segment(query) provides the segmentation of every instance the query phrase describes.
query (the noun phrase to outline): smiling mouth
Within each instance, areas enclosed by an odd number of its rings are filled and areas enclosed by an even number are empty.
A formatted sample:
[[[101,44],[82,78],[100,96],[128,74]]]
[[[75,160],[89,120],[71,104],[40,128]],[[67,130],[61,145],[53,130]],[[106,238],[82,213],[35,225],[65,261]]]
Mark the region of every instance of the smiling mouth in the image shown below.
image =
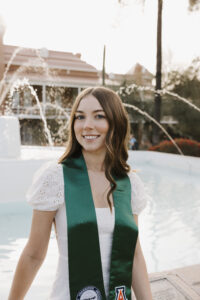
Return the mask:
[[[84,135],[83,138],[88,140],[92,140],[96,139],[101,135]]]

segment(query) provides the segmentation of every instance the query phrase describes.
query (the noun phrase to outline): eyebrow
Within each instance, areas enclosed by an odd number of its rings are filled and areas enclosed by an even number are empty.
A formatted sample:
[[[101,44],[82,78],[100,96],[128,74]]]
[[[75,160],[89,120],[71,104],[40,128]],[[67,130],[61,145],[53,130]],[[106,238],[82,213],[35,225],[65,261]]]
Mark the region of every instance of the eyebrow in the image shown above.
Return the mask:
[[[98,110],[94,110],[93,113],[99,112],[103,112],[105,111],[100,109]],[[84,113],[84,111],[78,110],[77,109],[76,113]]]

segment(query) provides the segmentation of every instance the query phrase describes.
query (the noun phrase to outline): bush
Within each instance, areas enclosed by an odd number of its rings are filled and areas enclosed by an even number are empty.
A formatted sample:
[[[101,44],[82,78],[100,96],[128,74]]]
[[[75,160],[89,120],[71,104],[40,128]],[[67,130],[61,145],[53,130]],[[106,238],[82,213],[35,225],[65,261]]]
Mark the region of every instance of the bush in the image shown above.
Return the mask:
[[[173,139],[182,151],[184,155],[200,157],[200,143],[196,141],[188,139],[180,138],[176,138],[178,139]],[[153,146],[152,146],[147,150],[154,151],[169,153],[179,154],[178,150],[177,149],[171,141],[167,140],[163,141],[157,145]]]

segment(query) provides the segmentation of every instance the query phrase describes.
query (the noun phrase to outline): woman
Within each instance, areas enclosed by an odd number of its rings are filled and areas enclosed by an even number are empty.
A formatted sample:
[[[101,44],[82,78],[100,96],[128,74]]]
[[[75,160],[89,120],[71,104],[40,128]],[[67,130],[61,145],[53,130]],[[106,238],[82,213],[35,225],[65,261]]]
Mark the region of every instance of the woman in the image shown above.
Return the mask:
[[[33,207],[33,216],[30,237],[18,263],[10,293],[9,300],[19,300],[23,299],[45,257],[48,245],[52,224],[55,222],[59,252],[59,262],[56,277],[50,297],[51,300],[103,299],[131,300],[131,286],[133,287],[137,300],[152,300],[145,262],[140,245],[138,235],[138,215],[145,205],[146,201],[142,183],[138,176],[132,171],[127,163],[128,154],[127,149],[129,134],[129,122],[121,100],[116,93],[109,89],[101,87],[87,88],[79,94],[73,106],[70,119],[68,144],[66,151],[57,163],[51,163],[44,166],[35,174],[33,184],[28,194],[28,200]]]

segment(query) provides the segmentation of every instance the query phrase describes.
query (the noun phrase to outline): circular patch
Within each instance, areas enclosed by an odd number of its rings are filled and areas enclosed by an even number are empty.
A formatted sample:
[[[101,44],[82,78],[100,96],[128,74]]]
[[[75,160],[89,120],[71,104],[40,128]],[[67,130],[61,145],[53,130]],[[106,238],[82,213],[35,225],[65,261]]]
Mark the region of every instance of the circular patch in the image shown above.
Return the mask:
[[[79,291],[77,295],[76,300],[100,300],[102,299],[100,291],[94,286],[88,286]]]

